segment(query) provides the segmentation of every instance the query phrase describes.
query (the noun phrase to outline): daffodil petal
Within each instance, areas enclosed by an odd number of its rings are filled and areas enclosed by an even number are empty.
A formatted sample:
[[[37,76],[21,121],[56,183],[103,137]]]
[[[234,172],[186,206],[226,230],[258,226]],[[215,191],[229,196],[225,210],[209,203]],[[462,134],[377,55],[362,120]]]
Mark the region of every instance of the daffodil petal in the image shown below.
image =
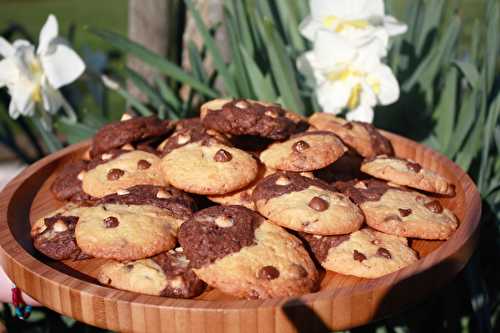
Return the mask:
[[[13,119],[17,119],[20,115],[20,113],[15,104],[13,99],[11,99],[9,106],[9,116]]]
[[[50,113],[54,113],[57,112],[62,105],[63,104],[62,97],[59,91],[54,89],[47,83],[43,87],[41,91],[42,98],[42,102],[44,110]]]
[[[6,58],[12,56],[12,55],[14,52],[14,48],[7,40],[0,36],[0,55]]]
[[[316,32],[320,29],[321,29],[321,24],[316,20],[314,20],[312,16],[308,16],[300,23],[299,28],[300,33],[306,38],[312,41],[314,40]]]
[[[407,30],[407,25],[398,21],[397,20],[397,19],[391,16],[385,16],[384,19],[384,28],[390,36],[394,36],[405,33]]]
[[[15,66],[10,58],[6,58],[6,59],[0,61],[0,89],[1,87],[9,85],[16,80],[17,72]]]
[[[338,64],[350,62],[356,57],[358,50],[354,47],[345,39],[338,35],[325,30],[321,30],[317,32],[314,45],[314,51],[318,66],[325,69],[329,68]]]
[[[57,44],[54,51],[47,55],[43,55],[40,57],[45,74],[53,88],[57,89],[74,81],[85,71],[85,64],[75,51],[74,51],[69,47],[63,44]]]
[[[381,65],[374,74],[378,79],[379,83],[379,90],[376,94],[379,101],[381,105],[387,105],[393,103],[399,99],[400,91],[398,82],[394,75],[389,67],[385,65]]]
[[[352,87],[349,83],[337,82],[332,83],[326,82],[317,88],[316,92],[318,101],[324,112],[333,113],[338,113],[341,109],[345,107],[351,95]]]
[[[32,98],[33,92],[32,86],[31,88],[29,84],[15,84],[10,90],[12,102],[13,102],[17,111],[22,115],[29,116],[33,115],[34,111],[34,102]]]
[[[374,112],[372,108],[371,107],[366,105],[360,104],[357,108],[347,112],[346,116],[347,120],[352,121],[359,121],[363,122],[372,123],[373,121],[374,116]]]
[[[53,40],[57,38],[58,34],[58,24],[57,20],[54,15],[50,14],[40,32],[39,39],[39,44],[38,48],[37,53],[41,55],[45,54],[49,52],[50,45]]]

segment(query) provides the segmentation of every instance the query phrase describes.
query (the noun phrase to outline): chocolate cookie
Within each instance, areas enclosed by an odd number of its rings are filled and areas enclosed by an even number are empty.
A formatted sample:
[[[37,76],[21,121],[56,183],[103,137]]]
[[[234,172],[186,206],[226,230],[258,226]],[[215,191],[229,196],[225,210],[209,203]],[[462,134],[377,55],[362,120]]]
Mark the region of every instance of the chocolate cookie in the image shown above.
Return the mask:
[[[413,161],[405,159],[381,155],[370,159],[366,159],[361,166],[362,171],[372,176],[389,181],[395,184],[407,186],[425,191],[448,195],[455,195],[455,186],[449,181],[435,172],[428,169],[424,168],[419,164]]]
[[[43,254],[53,259],[58,260],[73,259],[77,260],[90,258],[90,256],[85,254],[78,246],[75,240],[75,228],[79,218],[78,208],[72,205],[68,205],[42,218],[37,220],[33,225],[31,229],[31,236],[33,240],[34,247]]]
[[[185,145],[173,150],[163,157],[161,161],[161,169],[166,181],[174,186],[187,192],[206,195],[223,194],[229,193],[242,188],[249,184],[256,178],[258,171],[257,161],[249,154],[241,150],[221,144],[213,140],[208,141],[199,141]]]
[[[344,154],[347,149],[342,142],[337,136],[330,132],[324,131],[311,131],[296,135],[286,141],[273,144],[260,154],[261,161],[269,167],[280,170],[293,171],[297,172],[317,170],[323,168],[332,163]]]
[[[200,116],[205,127],[213,129],[225,134],[240,135],[253,135],[276,140],[282,140],[307,128],[307,123],[298,115],[285,110],[276,104],[267,103],[244,99],[237,100],[215,99],[202,105]]]
[[[359,208],[344,195],[335,191],[333,187],[320,180],[308,178],[292,172],[278,172],[265,178],[259,182],[253,192],[253,198],[258,211],[271,221],[284,227],[303,232],[326,235],[346,234],[358,230],[362,225],[364,218]]]
[[[173,130],[173,124],[167,120],[160,120],[153,116],[149,117],[139,117],[117,122],[111,123],[104,126],[98,131],[94,137],[90,154],[91,157],[95,157],[99,155],[120,147],[126,144],[139,142],[151,138],[166,135]]]
[[[89,162],[85,160],[76,160],[68,163],[64,166],[52,184],[51,189],[52,192],[58,200],[65,201],[81,202],[83,201],[92,200],[92,197],[84,192],[82,188],[82,183],[83,175],[86,170]]]
[[[139,150],[114,150],[98,156],[91,160],[88,165],[87,170],[81,174],[83,191],[87,194],[94,197],[99,198],[109,194],[115,193],[119,190],[141,184],[148,185],[156,185],[160,186],[166,184],[159,168],[160,159],[155,155],[151,153]]]
[[[215,206],[198,212],[180,227],[179,240],[197,276],[208,284],[217,288],[224,292],[238,297],[253,298],[266,298],[299,295],[313,291],[316,286],[318,275],[313,263],[299,240],[280,227],[272,224],[267,221],[258,214],[242,206]]]
[[[355,121],[347,121],[330,114],[322,113],[314,113],[309,119],[310,124],[320,130],[330,131],[338,135],[343,142],[364,157],[372,157],[378,155],[384,154],[389,156],[394,154],[392,146],[389,140],[382,135],[372,124]]]
[[[360,167],[363,160],[363,158],[358,154],[351,149],[343,155],[337,160],[333,163],[324,168],[314,171],[314,175],[318,178],[329,183],[332,183],[338,181],[346,181],[356,179],[362,179],[368,177],[360,171]]]
[[[203,292],[206,286],[195,274],[191,269],[189,261],[182,252],[182,247],[175,250],[170,250],[147,259],[143,259],[124,263],[113,261],[104,264],[100,269],[97,278],[100,283],[124,290],[140,293],[159,296],[179,298],[191,298],[197,296]]]
[[[458,220],[451,211],[443,207],[437,199],[430,198],[420,193],[401,187],[393,187],[382,181],[373,179],[360,181],[340,182],[336,183],[337,188],[347,195],[360,207],[364,214],[368,225],[375,229],[385,233],[399,236],[434,240],[443,240],[448,239],[458,226]]]
[[[349,235],[329,236],[320,236],[301,233],[301,237],[307,242],[315,256],[325,269],[343,274],[366,278],[376,278],[396,271],[417,261],[418,259],[416,254],[408,245],[407,238],[390,235],[375,231],[369,228],[364,228]]]

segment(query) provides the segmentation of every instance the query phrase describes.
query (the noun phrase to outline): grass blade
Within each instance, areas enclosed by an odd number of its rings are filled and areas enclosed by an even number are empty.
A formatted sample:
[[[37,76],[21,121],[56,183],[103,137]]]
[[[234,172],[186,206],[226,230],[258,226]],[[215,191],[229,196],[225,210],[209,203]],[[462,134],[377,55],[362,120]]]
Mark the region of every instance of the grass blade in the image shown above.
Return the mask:
[[[133,84],[142,92],[148,97],[150,103],[152,103],[156,108],[160,108],[162,106],[166,106],[162,98],[155,89],[151,86],[149,84],[142,76],[135,71],[128,67],[125,67],[124,73],[128,79],[130,79]]]
[[[240,47],[241,53],[247,73],[249,77],[249,81],[252,86],[254,92],[257,99],[270,102],[276,102],[277,96],[270,77],[265,77],[262,73],[259,68],[250,55],[241,45]]]
[[[434,112],[433,117],[436,121],[436,125],[434,131],[442,151],[446,150],[448,146],[452,136],[454,124],[456,105],[458,77],[457,69],[452,67],[449,71],[445,78],[445,84],[438,104]]]
[[[162,78],[158,77],[155,78],[155,83],[162,97],[172,108],[176,110],[180,110],[182,104],[173,91],[165,82]]]

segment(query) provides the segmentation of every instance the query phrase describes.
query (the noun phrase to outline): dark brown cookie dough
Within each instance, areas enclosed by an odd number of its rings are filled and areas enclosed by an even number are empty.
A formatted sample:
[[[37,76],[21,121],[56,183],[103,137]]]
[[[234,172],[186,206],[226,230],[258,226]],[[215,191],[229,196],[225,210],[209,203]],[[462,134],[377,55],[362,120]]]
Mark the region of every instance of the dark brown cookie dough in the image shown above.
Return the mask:
[[[69,200],[67,201],[79,202],[92,200],[92,197],[85,193],[82,188],[81,173],[87,169],[88,165],[88,161],[82,160],[75,160],[65,165],[54,181],[51,186],[51,190],[57,199],[63,201]]]
[[[137,185],[114,194],[107,195],[98,201],[99,204],[113,204],[136,205],[152,205],[167,210],[174,217],[180,219],[188,219],[196,209],[196,205],[193,199],[184,192],[170,186],[141,185]]]
[[[378,201],[383,195],[386,191],[390,189],[394,190],[407,191],[407,190],[403,188],[390,186],[385,181],[381,181],[376,179],[367,179],[365,180],[354,180],[345,182],[341,181],[334,183],[337,190],[348,196],[348,197],[358,205],[364,202],[369,201]]]
[[[228,255],[239,251],[244,247],[250,246],[255,244],[255,229],[263,222],[263,218],[258,214],[242,206],[215,206],[200,211],[194,214],[192,218],[181,225],[178,236],[179,242],[183,248],[184,252],[194,268],[199,268],[209,264]]]
[[[288,111],[275,104],[271,105],[266,105],[253,101],[242,99],[240,100],[232,100],[223,105],[221,110],[215,110],[207,109],[206,114],[202,114],[202,121],[205,126],[227,134],[238,135],[253,135],[276,140],[282,140],[287,138],[293,134],[307,129],[307,123],[298,119],[293,119]]]
[[[160,120],[153,116],[150,117],[138,117],[123,121],[116,122],[106,125],[99,130],[94,137],[90,154],[91,158],[126,144],[140,142],[150,138],[162,136],[168,134],[173,130],[173,126],[171,122],[167,120]]]
[[[322,262],[327,258],[328,252],[330,249],[339,245],[343,242],[349,240],[350,236],[348,235],[321,236],[319,236],[300,232],[299,235],[307,244],[314,255],[318,261]]]
[[[73,259],[77,260],[90,258],[90,256],[84,254],[78,246],[75,239],[75,228],[79,218],[76,216],[58,214],[44,219],[43,220],[43,226],[39,226],[32,235],[35,248],[50,258],[57,260]]]

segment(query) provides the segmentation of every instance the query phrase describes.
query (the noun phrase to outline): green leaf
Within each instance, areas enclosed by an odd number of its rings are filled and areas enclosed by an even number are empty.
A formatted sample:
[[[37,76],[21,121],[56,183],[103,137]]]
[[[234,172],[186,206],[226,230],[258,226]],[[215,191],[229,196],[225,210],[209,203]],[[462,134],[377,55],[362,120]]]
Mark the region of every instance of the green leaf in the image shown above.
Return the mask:
[[[255,93],[258,100],[260,100],[272,102],[276,101],[277,97],[276,93],[271,81],[270,77],[264,76],[260,70],[257,65],[247,51],[241,45],[240,47],[241,53],[245,64],[246,70],[248,74],[250,83]]]
[[[38,116],[36,116],[29,119],[37,130],[45,144],[48,150],[52,153],[62,149],[63,145],[55,135],[54,133],[46,129],[41,120]]]
[[[463,61],[458,61],[458,60],[453,62],[453,64],[457,66],[460,70],[471,86],[471,87],[475,88],[478,86],[479,80],[479,73],[477,69],[474,64],[469,62]]]
[[[489,175],[487,171],[488,160],[490,155],[491,142],[492,142],[494,136],[494,132],[497,125],[500,113],[500,91],[488,110],[488,116],[485,125],[483,137],[483,142],[481,158],[480,170],[479,175],[478,188],[481,192],[486,186],[486,180]]]
[[[82,123],[72,123],[62,119],[55,123],[55,128],[66,136],[70,144],[78,143],[91,137],[97,132],[97,127],[92,127]]]
[[[203,82],[201,82],[188,74],[181,68],[137,43],[133,42],[126,38],[120,35],[110,31],[94,29],[91,28],[90,31],[106,41],[112,46],[117,48],[134,56],[153,67],[153,68],[177,81],[181,82],[210,97],[217,97],[217,92]]]
[[[255,51],[254,46],[252,35],[252,31],[249,25],[248,15],[247,15],[245,7],[243,1],[238,1],[228,0],[225,2],[230,2],[234,4],[234,8],[237,22],[238,22],[239,31],[239,35],[241,39],[241,42],[253,57]]]
[[[476,105],[477,93],[473,91],[466,94],[462,101],[461,106],[458,112],[457,122],[454,130],[454,134],[453,139],[450,143],[445,152],[448,157],[453,158],[457,153],[464,143],[468,134],[470,130],[473,125],[477,110]]]
[[[423,50],[424,44],[428,39],[430,33],[437,29],[438,26],[441,21],[444,4],[444,0],[434,0],[426,2],[424,9],[422,12],[422,23],[418,25],[418,30],[419,30],[417,38],[416,49],[417,55],[420,55]]]
[[[445,150],[448,146],[452,136],[454,124],[456,106],[458,74],[456,68],[450,68],[450,69],[445,78],[445,84],[438,104],[434,112],[433,117],[436,121],[436,125],[434,129],[435,134],[440,144],[441,150]]]
[[[165,82],[161,77],[156,77],[155,79],[155,83],[162,97],[170,106],[176,110],[180,109],[182,105],[180,101],[177,97],[174,92]]]
[[[498,51],[498,33],[500,28],[499,25],[499,5],[498,1],[488,1],[486,6],[487,10],[486,17],[487,24],[486,39],[486,44],[484,50],[484,63],[483,70],[485,74],[486,84],[486,93],[490,92],[493,86],[494,80],[497,73],[495,69],[496,67],[496,62]]]
[[[298,1],[277,1],[275,2],[285,34],[287,37],[287,39],[293,48],[295,55],[299,53],[304,52],[305,48],[305,42],[300,33],[298,29],[299,25],[299,19],[296,15],[294,5],[295,7]]]
[[[143,105],[141,101],[132,95],[128,93],[125,89],[119,87],[113,90],[117,92],[117,93],[125,99],[127,103],[134,107],[142,116],[150,116],[154,114],[147,108],[147,107]]]
[[[212,57],[215,67],[221,76],[228,94],[232,97],[237,97],[238,95],[235,82],[229,73],[227,66],[224,61],[222,55],[215,42],[203,21],[197,9],[193,4],[191,0],[184,0],[191,13],[198,30],[201,35],[202,35],[204,43],[207,49],[210,53]]]
[[[208,76],[204,68],[202,58],[196,46],[193,41],[188,41],[188,53],[190,61],[191,67],[195,76],[199,80],[206,83],[208,80]]]
[[[135,86],[148,97],[149,101],[157,108],[165,105],[165,104],[162,98],[155,89],[151,86],[149,84],[146,80],[135,71],[128,67],[125,67],[124,74],[125,72],[126,77],[130,79]]]

